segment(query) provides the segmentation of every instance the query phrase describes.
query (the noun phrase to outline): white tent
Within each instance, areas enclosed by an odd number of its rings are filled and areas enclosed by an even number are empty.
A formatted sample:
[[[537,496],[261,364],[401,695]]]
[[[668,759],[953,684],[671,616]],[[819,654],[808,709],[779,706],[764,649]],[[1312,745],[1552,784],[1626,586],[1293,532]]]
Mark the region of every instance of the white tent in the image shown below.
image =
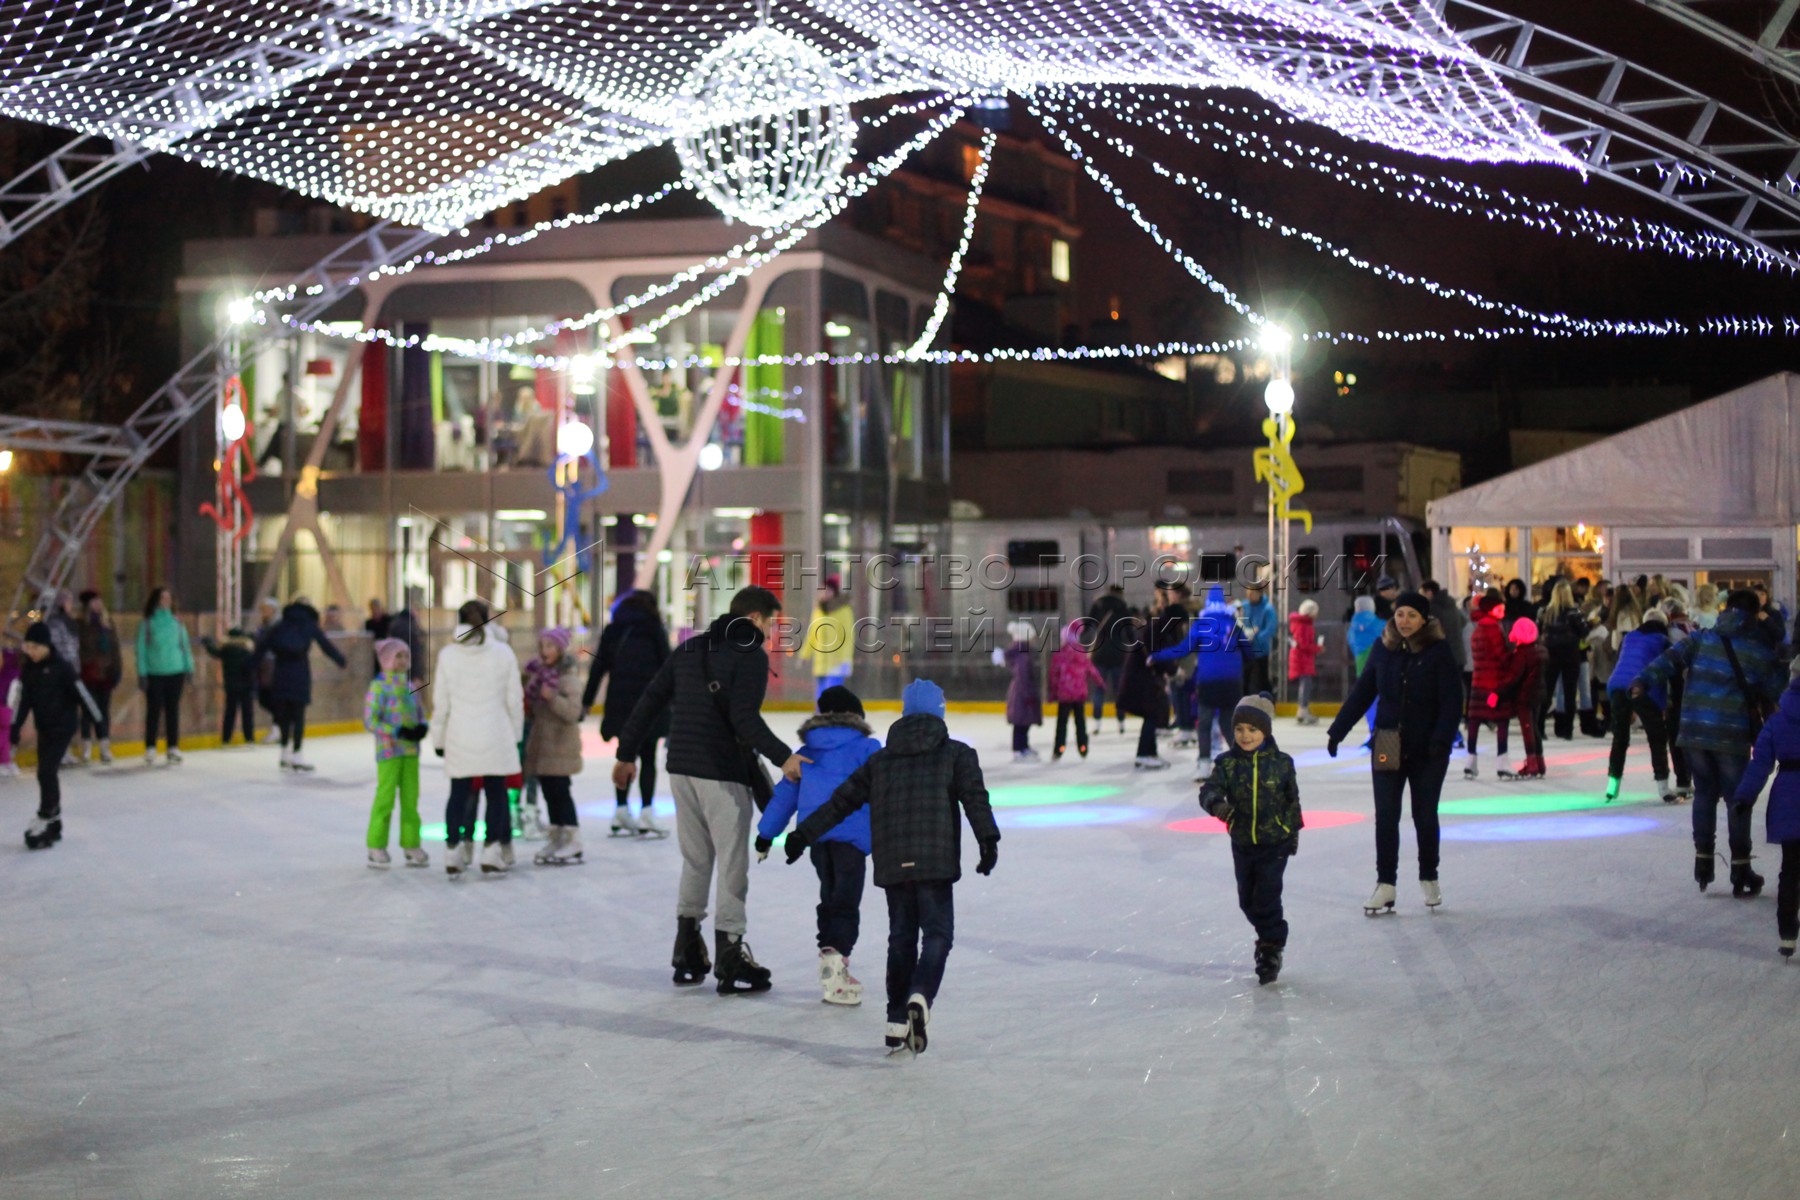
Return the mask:
[[[1795,521],[1800,501],[1800,374],[1781,373],[1625,432],[1429,503],[1426,519],[1434,534],[1434,564],[1452,561],[1453,528],[1517,529],[1517,554],[1531,554],[1533,528],[1584,526],[1604,531],[1606,575],[1662,572],[1691,581],[1703,574],[1718,580],[1767,578],[1778,597],[1793,605],[1795,570]]]

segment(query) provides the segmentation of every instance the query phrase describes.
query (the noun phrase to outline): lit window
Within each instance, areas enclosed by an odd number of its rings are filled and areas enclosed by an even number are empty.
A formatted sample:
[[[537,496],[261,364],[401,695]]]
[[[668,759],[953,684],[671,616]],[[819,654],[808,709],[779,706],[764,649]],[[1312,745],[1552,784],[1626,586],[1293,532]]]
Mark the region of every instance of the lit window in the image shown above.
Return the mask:
[[[1050,272],[1053,279],[1061,283],[1068,283],[1071,278],[1071,256],[1069,243],[1062,239],[1053,239],[1051,243],[1050,264]]]

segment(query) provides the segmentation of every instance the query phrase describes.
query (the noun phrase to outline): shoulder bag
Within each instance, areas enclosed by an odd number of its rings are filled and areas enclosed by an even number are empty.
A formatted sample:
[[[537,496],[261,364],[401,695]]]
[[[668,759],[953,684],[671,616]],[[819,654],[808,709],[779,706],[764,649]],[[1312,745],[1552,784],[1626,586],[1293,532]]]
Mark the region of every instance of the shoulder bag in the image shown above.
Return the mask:
[[[1759,735],[1770,711],[1766,702],[1758,699],[1750,688],[1747,677],[1740,664],[1730,638],[1720,633],[1719,638],[1729,662],[1744,701],[1749,721],[1752,741]]]

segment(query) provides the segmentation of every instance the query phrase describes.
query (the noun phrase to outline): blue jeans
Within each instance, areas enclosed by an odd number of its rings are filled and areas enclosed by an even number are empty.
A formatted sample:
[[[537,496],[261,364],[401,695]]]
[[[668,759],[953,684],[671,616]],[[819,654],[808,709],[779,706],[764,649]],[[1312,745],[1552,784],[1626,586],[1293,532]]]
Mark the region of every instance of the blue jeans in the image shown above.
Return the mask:
[[[851,672],[847,669],[830,674],[816,677],[815,682],[815,701],[826,690],[834,686],[846,685]]]
[[[477,803],[479,799],[474,789],[472,777],[451,778],[449,796],[446,806],[446,845],[453,846],[465,841],[474,842]],[[511,825],[507,784],[505,776],[486,776],[482,787],[487,799],[485,841],[511,844]]]
[[[1687,754],[1694,790],[1692,810],[1692,826],[1695,843],[1710,848],[1715,842],[1718,803],[1722,800],[1726,803],[1729,846],[1733,858],[1749,858],[1752,848],[1751,821],[1753,805],[1733,805],[1731,800],[1748,763],[1747,757],[1715,751],[1689,749]]]
[[[860,849],[848,842],[822,841],[810,847],[810,857],[820,884],[819,903],[816,909],[819,949],[834,949],[847,958],[852,954],[858,939],[860,919],[860,905],[864,888],[866,857]]]
[[[886,889],[890,922],[886,981],[887,995],[887,1022],[899,1024],[907,1020],[907,1002],[912,993],[922,994],[929,1004],[935,1002],[954,937],[953,885],[947,882],[897,884]]]

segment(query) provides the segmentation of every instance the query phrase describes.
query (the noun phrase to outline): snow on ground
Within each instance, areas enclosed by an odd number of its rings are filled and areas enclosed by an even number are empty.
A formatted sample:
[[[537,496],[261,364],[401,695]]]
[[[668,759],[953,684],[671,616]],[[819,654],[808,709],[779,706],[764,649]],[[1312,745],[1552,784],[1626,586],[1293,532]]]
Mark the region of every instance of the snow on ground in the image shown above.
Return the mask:
[[[560,870],[521,865],[510,877],[447,883],[435,844],[431,871],[366,869],[361,842],[373,769],[366,737],[315,741],[316,778],[282,778],[270,748],[192,754],[183,766],[69,773],[63,845],[28,855],[19,839],[36,796],[29,779],[0,787],[0,904],[0,1196],[127,1197],[442,1195],[729,1197],[1793,1197],[1800,1161],[1793,1135],[1800,970],[1775,956],[1772,858],[1760,858],[1771,894],[1750,902],[1692,886],[1687,809],[1655,802],[1640,747],[1622,803],[1600,809],[1605,749],[1593,740],[1554,745],[1551,779],[1533,784],[1448,784],[1442,913],[1427,915],[1404,868],[1398,916],[1367,920],[1359,909],[1374,880],[1367,762],[1327,760],[1321,732],[1279,723],[1312,814],[1346,822],[1308,832],[1288,874],[1289,958],[1279,985],[1256,986],[1223,836],[1168,828],[1198,815],[1186,770],[1133,774],[1130,738],[1103,731],[1088,762],[1014,766],[998,716],[953,717],[956,731],[981,749],[1006,832],[997,873],[957,887],[957,939],[925,1056],[889,1061],[881,1050],[884,902],[871,886],[853,967],[870,991],[860,1010],[822,1006],[814,980],[812,872],[773,858],[752,868],[750,940],[777,987],[758,999],[669,985],[677,846],[607,840],[609,762],[597,750],[580,782],[589,864]],[[426,758],[425,818],[441,822],[444,780]]]

